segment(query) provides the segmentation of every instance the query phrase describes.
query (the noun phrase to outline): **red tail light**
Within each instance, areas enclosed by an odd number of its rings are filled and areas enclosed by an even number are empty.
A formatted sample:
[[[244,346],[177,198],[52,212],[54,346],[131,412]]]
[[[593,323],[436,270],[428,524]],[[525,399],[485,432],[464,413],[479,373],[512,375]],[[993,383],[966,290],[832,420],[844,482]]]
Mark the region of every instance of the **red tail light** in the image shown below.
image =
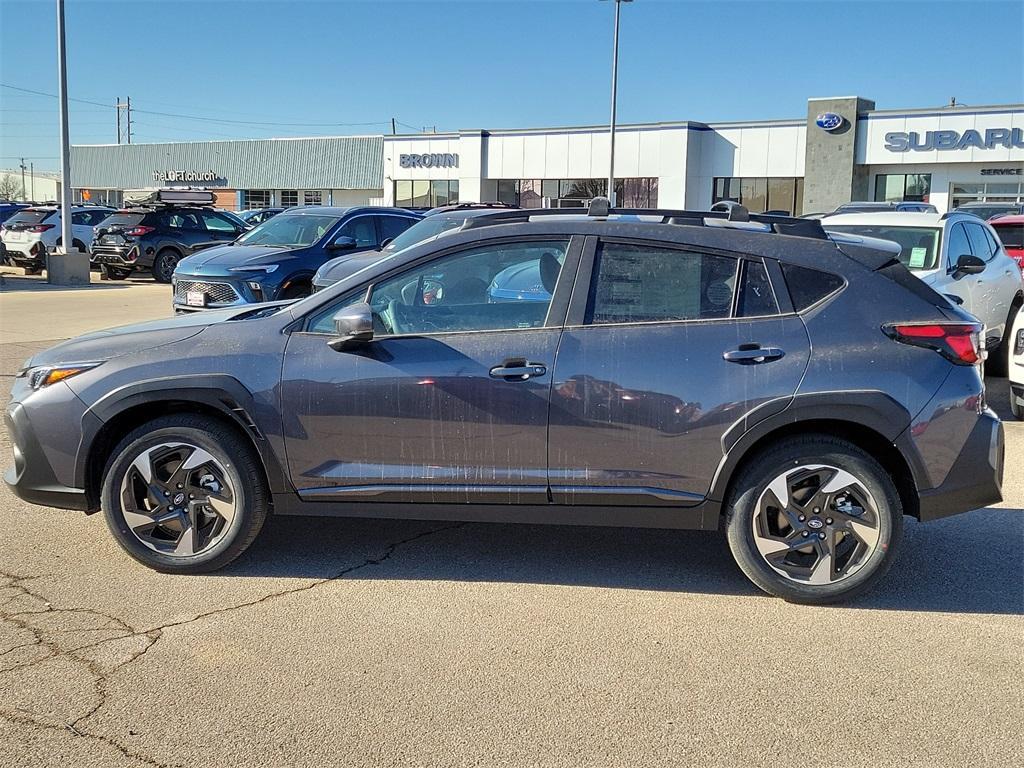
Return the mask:
[[[982,336],[983,326],[976,323],[939,323],[937,324],[890,324],[883,327],[883,332],[891,338],[902,343],[934,350],[955,364],[962,365],[973,365],[979,363],[983,358]]]
[[[54,228],[56,226],[53,224],[38,224],[26,228],[24,231],[34,233],[42,233]]]
[[[143,236],[155,230],[155,228],[151,226],[140,225],[131,228],[125,231],[125,234],[129,236]]]

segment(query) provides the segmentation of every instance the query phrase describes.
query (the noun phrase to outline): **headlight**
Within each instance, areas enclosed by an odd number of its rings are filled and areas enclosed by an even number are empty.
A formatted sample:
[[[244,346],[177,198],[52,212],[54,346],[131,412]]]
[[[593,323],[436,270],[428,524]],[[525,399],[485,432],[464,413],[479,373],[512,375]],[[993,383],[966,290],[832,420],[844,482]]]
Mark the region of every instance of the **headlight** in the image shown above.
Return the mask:
[[[18,373],[18,377],[27,377],[29,385],[34,391],[49,385],[65,380],[96,367],[102,363],[98,362],[90,362],[64,365],[46,366],[40,366],[24,369]]]
[[[247,265],[229,268],[228,271],[235,272],[254,272],[271,273],[278,269],[279,265],[277,264],[271,264],[267,265]]]

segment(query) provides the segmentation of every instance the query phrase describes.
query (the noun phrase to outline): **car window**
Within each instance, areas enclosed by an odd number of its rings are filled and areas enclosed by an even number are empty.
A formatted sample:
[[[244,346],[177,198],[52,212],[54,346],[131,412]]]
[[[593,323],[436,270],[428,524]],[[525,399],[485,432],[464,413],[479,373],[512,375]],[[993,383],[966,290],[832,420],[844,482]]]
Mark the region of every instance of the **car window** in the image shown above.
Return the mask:
[[[55,211],[42,209],[23,209],[7,219],[6,224],[10,226],[17,224],[25,224],[23,225],[37,224],[54,215]]]
[[[987,237],[984,228],[980,225],[971,223],[964,225],[967,230],[973,254],[978,257],[986,261],[991,260],[994,256],[992,245]]]
[[[413,218],[404,216],[384,215],[379,216],[381,243],[385,240],[392,239],[410,228],[417,220]]]
[[[738,300],[737,317],[753,317],[778,314],[778,305],[763,262],[757,261],[746,261],[744,265],[744,272]]]
[[[782,271],[795,311],[801,312],[842,287],[844,283],[843,279],[837,275],[819,270],[788,264],[781,264]]]
[[[959,223],[954,223],[950,229],[949,234],[949,240],[947,248],[948,261],[951,266],[956,264],[961,256],[970,255],[972,252],[968,238],[963,224]]]
[[[606,243],[599,249],[585,323],[593,324],[651,322],[725,318],[730,315],[736,279],[737,262],[734,258],[656,247]]]
[[[369,300],[373,311],[376,333],[383,335],[408,335],[476,331],[529,329],[543,326],[568,245],[567,240],[493,244],[450,254],[373,285]],[[313,332],[333,333],[333,314],[361,297],[346,297],[315,317],[308,328]]]
[[[898,258],[908,269],[926,271],[936,268],[938,263],[940,227],[918,227],[891,225],[858,224],[848,225],[834,225],[827,222],[823,225],[827,231],[877,238],[891,241],[900,246],[901,250]]]
[[[202,218],[207,230],[214,232],[233,233],[237,232],[237,227],[227,219],[212,212],[202,212]]]
[[[91,216],[89,212],[80,211],[72,213],[72,223],[75,225],[89,225]]]
[[[1005,248],[1020,249],[1024,249],[1024,223],[1020,224],[1010,224],[994,225],[994,228]]]
[[[245,245],[275,246],[291,248],[308,247],[321,240],[338,222],[340,218],[327,214],[283,213],[267,220],[240,237],[236,242]]]
[[[190,211],[172,211],[165,214],[163,218],[163,225],[168,228],[186,230],[199,230],[203,229],[196,214]]]
[[[354,239],[357,247],[373,247],[378,244],[375,225],[373,216],[358,216],[345,223],[337,233],[336,237],[346,236]]]

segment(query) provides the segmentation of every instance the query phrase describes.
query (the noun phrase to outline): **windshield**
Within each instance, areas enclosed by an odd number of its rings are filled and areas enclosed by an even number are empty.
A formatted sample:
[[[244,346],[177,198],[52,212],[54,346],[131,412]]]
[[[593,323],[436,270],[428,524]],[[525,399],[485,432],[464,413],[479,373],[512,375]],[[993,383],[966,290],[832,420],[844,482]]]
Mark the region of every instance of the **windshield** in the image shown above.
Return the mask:
[[[999,224],[997,223],[992,226],[1005,248],[1012,249],[1024,249],[1024,223],[1020,224]]]
[[[50,210],[30,209],[23,209],[6,220],[5,225],[10,226],[16,224],[36,224],[41,222],[56,212]]]
[[[829,231],[882,239],[894,242],[901,246],[899,260],[911,270],[923,271],[934,269],[938,261],[941,228],[876,225],[832,225],[825,223],[824,228]]]
[[[460,227],[467,220],[465,213],[457,215],[451,215],[437,214],[421,220],[394,238],[383,251],[389,253],[398,251],[419,243],[444,232]]]
[[[338,223],[340,217],[324,214],[279,214],[260,224],[235,242],[240,245],[298,248],[310,246],[317,242]]]

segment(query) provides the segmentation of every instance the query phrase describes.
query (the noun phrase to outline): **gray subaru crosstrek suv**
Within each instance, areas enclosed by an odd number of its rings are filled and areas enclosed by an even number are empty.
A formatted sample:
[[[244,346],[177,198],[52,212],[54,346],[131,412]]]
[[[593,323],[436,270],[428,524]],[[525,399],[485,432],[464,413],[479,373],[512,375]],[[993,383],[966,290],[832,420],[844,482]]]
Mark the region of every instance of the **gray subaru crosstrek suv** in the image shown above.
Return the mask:
[[[908,273],[886,242],[824,233],[818,221],[729,212],[619,211],[598,199],[587,215],[517,210],[478,218],[458,230],[384,258],[299,302],[220,311],[89,334],[35,355],[16,378],[6,417],[16,456],[6,479],[17,495],[34,503],[93,512],[102,509],[111,532],[130,556],[159,571],[190,574],[221,568],[253,542],[267,515],[326,515],[724,530],[739,567],[761,589],[793,601],[827,604],[862,592],[884,575],[897,551],[905,514],[925,522],[999,501],[1003,456],[1002,426],[985,402],[978,323]]]

